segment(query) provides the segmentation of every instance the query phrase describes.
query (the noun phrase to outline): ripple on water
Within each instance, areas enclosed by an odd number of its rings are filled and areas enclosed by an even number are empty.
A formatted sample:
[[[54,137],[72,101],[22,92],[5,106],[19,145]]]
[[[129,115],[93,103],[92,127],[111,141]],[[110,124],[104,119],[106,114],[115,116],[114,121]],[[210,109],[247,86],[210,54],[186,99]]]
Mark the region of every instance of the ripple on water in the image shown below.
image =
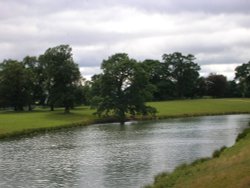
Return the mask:
[[[111,188],[122,187],[139,187],[151,182],[154,175],[164,170],[172,171],[177,165],[186,162],[190,162],[198,158],[203,157],[211,156],[214,150],[219,148],[224,145],[229,146],[233,144],[237,135],[246,127],[250,117],[249,115],[228,115],[226,116],[217,116],[186,118],[173,119],[154,122],[147,122],[129,123],[124,126],[117,124],[109,124],[95,125],[63,131],[53,132],[33,137],[16,140],[0,142],[0,187],[26,187],[30,188],[35,187],[98,187],[98,188],[105,187]]]

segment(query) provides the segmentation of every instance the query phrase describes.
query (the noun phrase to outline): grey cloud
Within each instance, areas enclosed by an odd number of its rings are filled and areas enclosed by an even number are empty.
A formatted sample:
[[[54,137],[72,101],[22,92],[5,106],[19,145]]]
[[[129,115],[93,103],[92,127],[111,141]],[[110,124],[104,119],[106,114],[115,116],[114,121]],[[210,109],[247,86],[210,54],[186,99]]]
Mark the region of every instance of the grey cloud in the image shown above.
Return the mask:
[[[64,0],[62,4],[67,4],[68,7],[75,8],[94,8],[99,7],[122,6],[126,6],[144,10],[149,11],[159,11],[167,13],[171,13],[188,12],[188,11],[192,12],[196,11],[200,12],[217,13],[249,13],[250,11],[249,6],[250,8],[250,1],[246,0],[230,0],[230,2],[227,0],[211,0],[207,1],[195,0],[157,0],[157,2],[152,0],[125,0],[127,1],[119,0],[106,0],[105,2],[101,0],[83,1],[77,1],[73,3],[70,1]]]
[[[194,12],[196,11],[200,12],[215,13],[250,13],[250,1],[246,0],[211,0],[207,1],[195,0],[157,0],[157,2],[152,0],[125,0],[127,1],[119,0],[73,0],[75,1],[67,0],[54,1],[48,0],[21,0],[23,1],[15,0],[9,0],[0,3],[3,10],[0,14],[2,16],[9,16],[16,15],[22,12],[31,15],[46,14],[55,13],[60,11],[71,10],[80,10],[84,11],[87,9],[93,9],[106,8],[114,6],[121,6],[131,7],[142,10],[166,13]]]
[[[192,0],[158,0],[157,2],[152,0],[128,0],[124,1],[114,0],[101,1],[103,0],[74,0],[76,1],[66,0],[55,1],[47,0],[25,0],[21,1],[16,0],[0,1],[0,52],[0,61],[7,58],[21,59],[26,55],[38,55],[43,53],[47,48],[62,44],[68,44],[72,46],[75,61],[82,67],[87,67],[89,75],[97,69],[89,69],[92,67],[99,67],[103,59],[117,52],[124,52],[129,54],[133,58],[140,60],[148,58],[161,59],[161,54],[179,51],[186,54],[191,53],[197,57],[197,62],[202,65],[217,64],[237,64],[249,61],[250,39],[250,1],[246,0],[212,0],[208,1]]]

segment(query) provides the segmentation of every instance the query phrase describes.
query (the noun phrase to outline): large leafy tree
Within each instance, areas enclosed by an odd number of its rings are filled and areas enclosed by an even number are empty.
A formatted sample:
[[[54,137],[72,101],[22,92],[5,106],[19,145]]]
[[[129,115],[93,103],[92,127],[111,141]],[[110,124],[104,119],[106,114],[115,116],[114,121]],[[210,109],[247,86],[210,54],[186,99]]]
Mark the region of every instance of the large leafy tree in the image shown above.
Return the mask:
[[[243,97],[250,97],[250,60],[248,63],[244,63],[241,65],[237,67],[236,66],[235,72],[236,70],[235,76],[235,80],[239,82],[241,93]]]
[[[172,54],[164,54],[163,56],[163,60],[167,65],[171,74],[171,79],[174,83],[177,97],[181,98],[186,97],[193,97],[195,94],[196,87],[199,77],[199,72],[200,68],[198,64],[194,63],[195,58],[194,56],[190,54],[186,55],[186,56],[179,52],[176,52]]]
[[[72,107],[75,99],[75,91],[77,87],[81,84],[81,77],[80,72],[78,66],[74,61],[71,47],[68,45],[60,45],[55,47],[47,49],[44,54],[39,57],[39,60],[44,70],[45,78],[46,76],[45,83],[45,87],[47,92],[48,98],[48,103],[53,111],[56,104],[61,105],[65,107],[65,112],[69,112],[71,107]]]
[[[14,107],[15,111],[22,111],[26,105],[30,104],[31,96],[31,90],[30,83],[32,83],[32,79],[33,77],[31,72],[25,68],[24,64],[15,60],[4,60],[0,65],[0,97],[2,105],[2,106],[13,107]]]
[[[149,83],[148,75],[141,65],[124,53],[119,53],[114,55],[113,55],[106,60],[104,60],[101,66],[103,73],[99,75],[94,76],[92,87],[92,91],[95,96],[92,101],[92,105],[97,108],[97,114],[101,116],[115,116],[122,125],[125,122],[127,113],[133,116],[137,114],[147,115],[148,114],[152,114],[157,111],[153,108],[145,105],[146,100],[150,98],[152,91],[154,87]]]

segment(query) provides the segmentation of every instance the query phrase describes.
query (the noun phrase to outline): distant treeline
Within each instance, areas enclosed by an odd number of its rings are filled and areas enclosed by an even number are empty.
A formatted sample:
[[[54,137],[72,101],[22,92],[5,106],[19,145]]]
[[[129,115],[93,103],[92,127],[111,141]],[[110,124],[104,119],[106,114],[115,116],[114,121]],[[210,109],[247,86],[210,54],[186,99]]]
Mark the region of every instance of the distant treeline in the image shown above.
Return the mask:
[[[0,65],[0,108],[12,108],[17,111],[26,109],[31,110],[36,105],[49,106],[52,111],[56,107],[64,107],[66,112],[77,105],[85,104],[99,107],[99,110],[108,108],[106,103],[115,104],[112,100],[118,98],[127,103],[135,104],[128,109],[133,111],[140,108],[140,105],[146,101],[157,101],[175,99],[211,97],[219,98],[224,97],[250,97],[250,62],[238,66],[235,70],[235,79],[229,82],[224,75],[211,73],[208,77],[201,77],[199,73],[201,67],[195,61],[194,55],[189,54],[187,55],[177,52],[170,54],[164,54],[161,61],[149,59],[139,62],[134,59],[129,58],[127,54],[119,53],[109,57],[108,60],[103,60],[101,67],[104,73],[94,75],[90,81],[87,81],[81,76],[78,65],[74,62],[71,47],[68,45],[60,45],[46,50],[43,54],[38,57],[33,57],[27,56],[22,61],[12,60],[4,60]],[[119,101],[119,104],[123,102]]]

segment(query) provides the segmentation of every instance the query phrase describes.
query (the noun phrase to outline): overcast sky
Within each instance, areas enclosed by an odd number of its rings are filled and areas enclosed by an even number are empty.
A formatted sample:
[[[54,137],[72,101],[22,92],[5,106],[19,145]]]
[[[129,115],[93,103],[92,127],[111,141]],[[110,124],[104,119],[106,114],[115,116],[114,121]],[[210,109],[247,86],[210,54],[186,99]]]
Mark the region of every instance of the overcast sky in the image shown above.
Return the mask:
[[[161,60],[161,56],[165,53],[172,53],[178,51],[186,54],[190,53],[195,55],[196,61],[202,68],[201,72],[203,76],[212,72],[226,75],[231,80],[234,76],[234,71],[235,67],[250,60],[250,0],[133,0],[31,0],[0,0],[0,61],[11,58],[21,60],[25,55],[37,56],[43,53],[47,48],[56,46],[62,44],[69,44],[73,49],[74,59],[79,65],[84,77],[88,78],[92,75],[101,72],[99,68],[102,60],[115,53],[120,52],[128,53],[130,57],[139,60],[143,60],[148,58]]]

